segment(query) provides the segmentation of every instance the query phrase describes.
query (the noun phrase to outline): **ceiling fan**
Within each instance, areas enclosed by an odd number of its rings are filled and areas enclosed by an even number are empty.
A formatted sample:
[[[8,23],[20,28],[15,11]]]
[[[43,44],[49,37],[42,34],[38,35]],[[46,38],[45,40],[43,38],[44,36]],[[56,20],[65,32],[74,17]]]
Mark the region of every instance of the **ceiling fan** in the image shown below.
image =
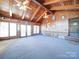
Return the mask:
[[[26,11],[26,9],[33,10],[29,7],[27,6],[29,5],[31,0],[13,0],[17,3],[13,6],[15,6],[19,7],[19,9]]]
[[[28,8],[29,5],[31,0],[13,0],[17,3],[13,6],[15,6],[19,7],[20,10],[23,10],[22,19],[24,19],[26,14],[25,10],[26,11],[28,10],[26,9],[32,10],[29,6]]]

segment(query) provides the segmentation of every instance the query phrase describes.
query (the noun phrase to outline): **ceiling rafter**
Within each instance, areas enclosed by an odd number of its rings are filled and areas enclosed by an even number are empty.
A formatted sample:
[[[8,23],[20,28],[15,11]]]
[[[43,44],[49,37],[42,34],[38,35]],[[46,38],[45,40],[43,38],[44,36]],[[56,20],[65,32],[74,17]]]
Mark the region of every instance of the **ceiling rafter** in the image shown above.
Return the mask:
[[[51,14],[52,14],[52,12],[42,4],[35,0],[32,0],[33,2],[40,6],[46,10]]]
[[[75,9],[79,10],[79,4],[75,4],[77,5],[67,5],[55,7],[53,7],[49,10],[77,10]]]
[[[32,21],[40,9],[41,7],[39,5],[38,7],[35,11],[30,20]]]
[[[77,2],[77,1],[78,0],[74,0],[73,2],[75,6]]]
[[[64,1],[62,2],[68,1],[70,0],[50,0],[52,1],[45,2],[44,5],[49,5],[54,3],[58,3]]]
[[[44,11],[36,21],[37,22],[42,18],[47,11]]]

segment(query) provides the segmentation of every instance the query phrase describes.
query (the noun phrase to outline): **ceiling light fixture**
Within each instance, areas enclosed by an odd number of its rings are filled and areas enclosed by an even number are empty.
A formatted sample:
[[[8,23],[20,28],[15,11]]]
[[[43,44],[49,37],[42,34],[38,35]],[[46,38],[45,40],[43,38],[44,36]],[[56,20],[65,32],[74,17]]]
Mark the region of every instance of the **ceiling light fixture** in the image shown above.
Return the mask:
[[[47,11],[43,17],[44,18],[48,18]]]

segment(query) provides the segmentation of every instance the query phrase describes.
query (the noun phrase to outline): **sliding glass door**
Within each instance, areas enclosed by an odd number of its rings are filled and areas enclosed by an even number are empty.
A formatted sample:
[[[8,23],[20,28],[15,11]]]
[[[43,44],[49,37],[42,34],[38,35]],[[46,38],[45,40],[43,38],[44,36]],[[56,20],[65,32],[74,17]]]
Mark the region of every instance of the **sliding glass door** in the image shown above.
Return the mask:
[[[17,27],[16,23],[10,23],[10,36],[17,36],[17,30],[16,25]]]
[[[38,25],[37,27],[37,31],[36,29],[37,34],[39,34],[40,29]]]
[[[9,29],[8,31],[9,27],[9,23],[7,22],[0,22],[0,37],[8,37],[9,35]]]
[[[21,25],[21,37],[26,36],[26,25]]]
[[[33,28],[33,34],[39,34],[39,30],[40,32],[39,28],[40,29],[38,25],[34,25]]]
[[[33,27],[33,34],[36,34],[37,32],[37,26],[35,24]]]
[[[27,25],[27,36],[31,36],[31,25]]]
[[[21,24],[10,22],[0,22],[0,37],[9,37],[7,38],[11,37],[9,38],[13,37],[11,38],[16,37],[20,37],[21,36],[22,37],[27,36],[31,36],[32,34],[32,26],[30,25]],[[39,34],[39,26],[38,25],[34,25],[33,28],[33,34]]]

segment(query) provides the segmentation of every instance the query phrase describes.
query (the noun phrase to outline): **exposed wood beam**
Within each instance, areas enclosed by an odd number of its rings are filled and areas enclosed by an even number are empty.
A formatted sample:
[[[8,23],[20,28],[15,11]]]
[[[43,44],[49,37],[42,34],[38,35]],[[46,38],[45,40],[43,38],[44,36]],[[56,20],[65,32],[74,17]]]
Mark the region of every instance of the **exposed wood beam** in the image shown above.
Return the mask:
[[[49,5],[55,3],[61,2],[64,1],[62,2],[66,1],[70,1],[68,0],[50,0],[52,1],[45,2],[44,5]]]
[[[75,0],[73,2],[75,6],[77,1]]]
[[[41,15],[36,21],[37,22],[40,20],[47,11],[44,11]]]
[[[35,11],[31,18],[31,22],[32,21],[40,9],[42,7],[39,6]]]
[[[77,5],[67,5],[55,7],[53,7],[49,10],[79,10],[79,4],[75,4]]]
[[[64,6],[64,2],[63,1],[59,3],[61,4],[59,5]]]
[[[33,2],[42,7],[50,13],[53,13],[43,5],[36,1],[37,0],[32,0]]]

